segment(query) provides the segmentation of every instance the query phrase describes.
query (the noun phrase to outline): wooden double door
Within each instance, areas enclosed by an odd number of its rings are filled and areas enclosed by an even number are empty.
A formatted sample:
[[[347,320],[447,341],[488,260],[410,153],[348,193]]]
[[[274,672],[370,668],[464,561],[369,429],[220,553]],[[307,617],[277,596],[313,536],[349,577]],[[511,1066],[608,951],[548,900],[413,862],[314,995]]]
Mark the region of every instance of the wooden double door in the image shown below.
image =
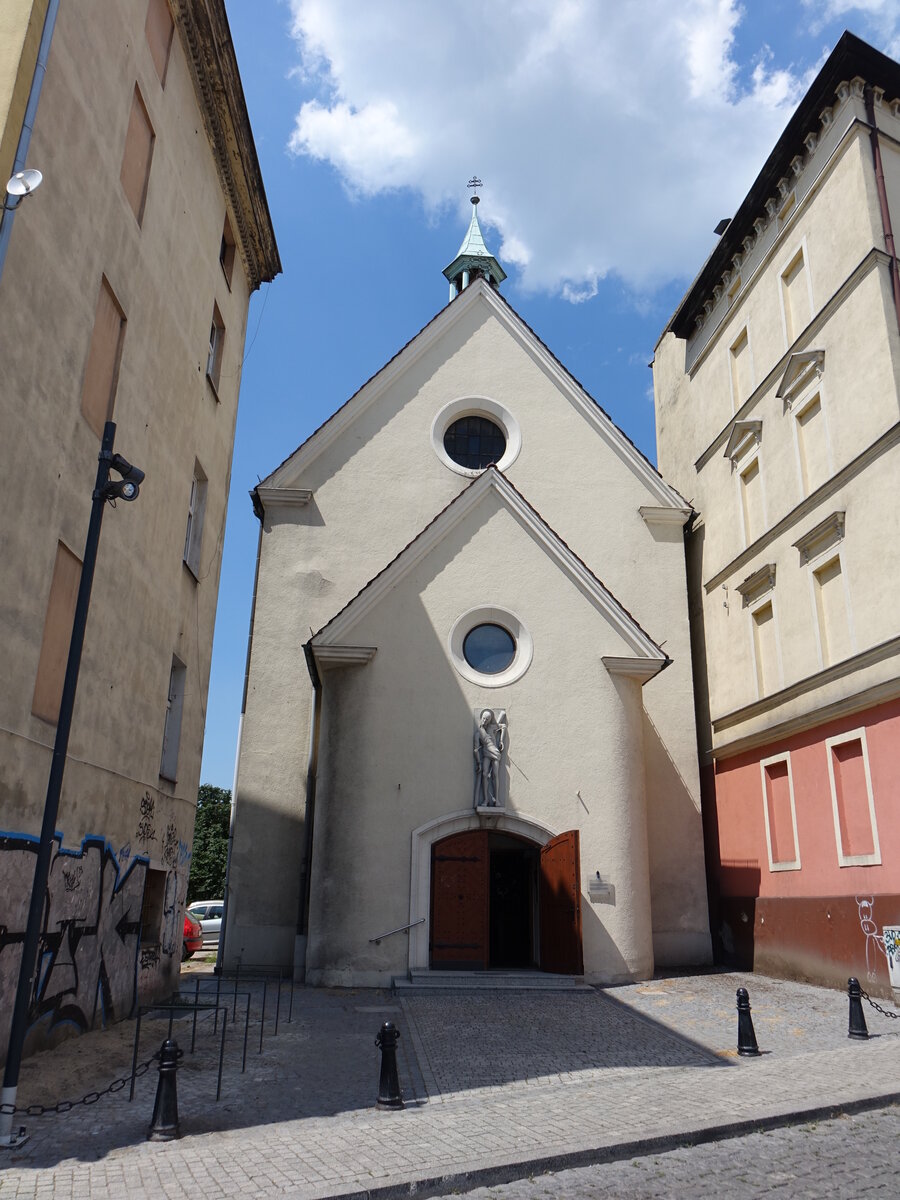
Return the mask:
[[[448,837],[433,844],[431,867],[431,919],[430,962],[433,969],[535,968],[564,975],[583,973],[579,839],[578,830],[564,832],[543,845],[510,835],[480,828]]]

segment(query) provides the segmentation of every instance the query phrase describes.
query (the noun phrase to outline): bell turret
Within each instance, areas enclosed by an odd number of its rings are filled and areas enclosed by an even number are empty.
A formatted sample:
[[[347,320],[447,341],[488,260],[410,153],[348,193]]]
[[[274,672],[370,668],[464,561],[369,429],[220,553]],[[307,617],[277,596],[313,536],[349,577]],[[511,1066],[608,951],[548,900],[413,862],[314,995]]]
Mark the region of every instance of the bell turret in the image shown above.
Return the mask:
[[[476,188],[483,185],[480,179],[474,176],[467,186],[473,189],[471,200],[473,208],[469,228],[456,256],[442,272],[449,282],[451,300],[477,278],[483,278],[491,286],[497,288],[507,277],[498,261],[487,249],[478,219],[477,208],[480,201]]]

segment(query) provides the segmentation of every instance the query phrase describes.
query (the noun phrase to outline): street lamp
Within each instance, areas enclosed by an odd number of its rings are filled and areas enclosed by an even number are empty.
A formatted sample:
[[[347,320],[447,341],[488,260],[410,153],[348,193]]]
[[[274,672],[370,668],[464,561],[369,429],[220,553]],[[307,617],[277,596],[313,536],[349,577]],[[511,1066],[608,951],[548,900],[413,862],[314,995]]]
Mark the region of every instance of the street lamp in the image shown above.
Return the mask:
[[[24,1139],[24,1131],[13,1134],[12,1127],[20,1066],[28,1022],[28,1012],[36,978],[41,926],[79,671],[103,514],[106,503],[121,499],[129,502],[137,498],[145,474],[113,450],[116,424],[108,420],[104,428],[74,617],[46,798],[40,842],[36,861],[28,915],[0,1099],[0,1148],[18,1146]],[[110,471],[116,472],[121,478],[110,480]]]

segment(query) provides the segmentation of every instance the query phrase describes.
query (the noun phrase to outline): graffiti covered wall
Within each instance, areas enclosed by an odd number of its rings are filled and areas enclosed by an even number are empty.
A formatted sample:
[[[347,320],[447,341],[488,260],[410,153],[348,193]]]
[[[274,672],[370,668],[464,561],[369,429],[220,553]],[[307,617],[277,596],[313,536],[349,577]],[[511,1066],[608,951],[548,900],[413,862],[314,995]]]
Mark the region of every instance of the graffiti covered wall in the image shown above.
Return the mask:
[[[144,992],[159,992],[159,970],[180,963],[181,937],[177,919],[183,905],[190,852],[176,837],[164,858],[166,866],[162,926],[142,936],[141,917],[150,864],[145,854],[132,854],[129,842],[116,851],[104,837],[88,836],[77,850],[63,849],[59,838],[52,858],[42,922],[38,969],[30,1006],[30,1042],[45,1042],[65,1032],[81,1031],[127,1017]],[[5,1053],[22,952],[38,844],[36,837],[0,832],[0,1057]]]

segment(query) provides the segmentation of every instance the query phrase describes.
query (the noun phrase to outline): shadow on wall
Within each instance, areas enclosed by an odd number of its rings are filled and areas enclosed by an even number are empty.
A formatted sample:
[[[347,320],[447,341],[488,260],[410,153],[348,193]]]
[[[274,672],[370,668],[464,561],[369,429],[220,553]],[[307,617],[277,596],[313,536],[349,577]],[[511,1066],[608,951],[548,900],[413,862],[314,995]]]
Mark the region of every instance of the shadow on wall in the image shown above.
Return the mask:
[[[651,895],[651,915],[654,934],[681,933],[704,934],[708,919],[706,899],[700,872],[701,841],[703,836],[701,816],[691,794],[649,715],[643,711],[643,737],[646,777],[655,781],[647,796],[647,826]],[[673,845],[683,844],[687,837],[697,845],[697,856],[687,865],[678,854],[673,854]],[[679,965],[665,958],[659,965]]]
[[[252,831],[252,836],[233,842],[224,966],[233,970],[239,957],[244,965],[292,967],[301,903],[305,888],[306,829],[301,797],[295,810],[288,812],[274,808],[264,796],[239,786],[237,807],[242,828]],[[259,846],[266,847],[265,859],[260,855]],[[239,915],[240,923],[235,923],[232,913]]]

